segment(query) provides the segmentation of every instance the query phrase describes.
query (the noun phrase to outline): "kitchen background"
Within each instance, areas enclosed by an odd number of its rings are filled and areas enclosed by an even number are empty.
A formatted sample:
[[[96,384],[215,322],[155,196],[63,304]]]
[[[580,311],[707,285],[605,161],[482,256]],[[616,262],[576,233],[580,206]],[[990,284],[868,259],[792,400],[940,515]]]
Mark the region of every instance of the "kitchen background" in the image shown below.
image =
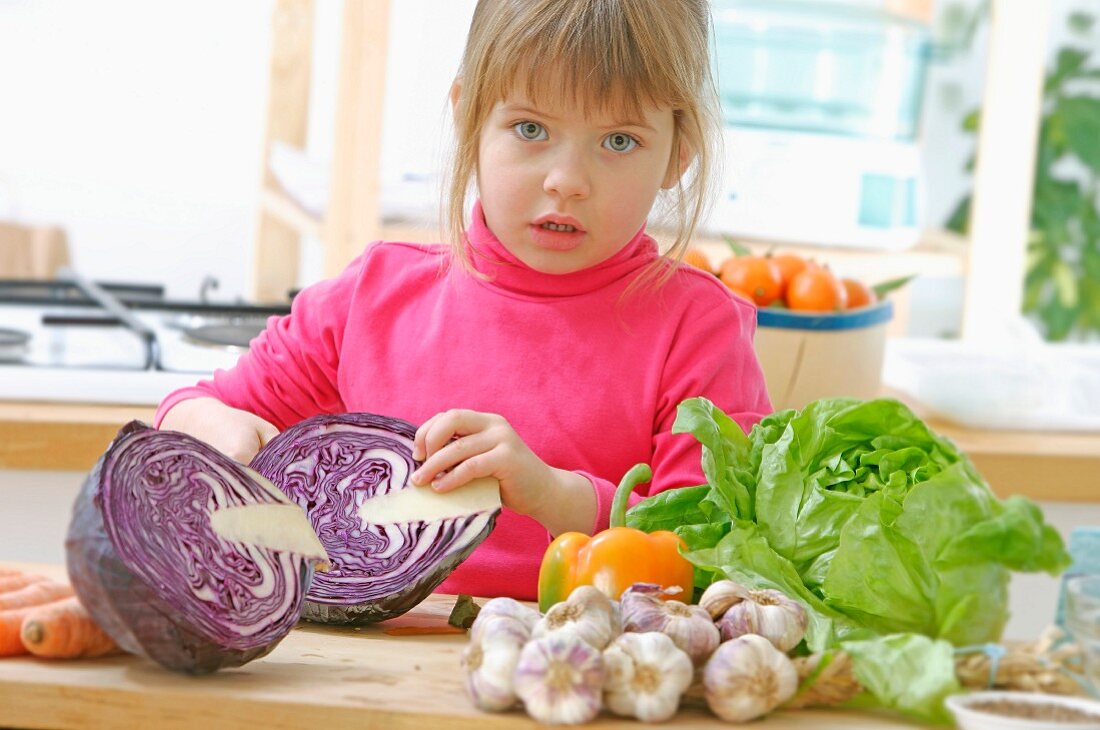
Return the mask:
[[[1100,430],[1100,360],[1094,351],[1100,318],[1100,267],[1087,263],[1100,238],[1096,215],[1067,213],[1033,233],[1028,319],[1010,323],[1010,338],[978,349],[937,350],[944,341],[956,345],[963,328],[968,249],[961,229],[972,182],[967,164],[976,149],[975,117],[989,87],[989,1],[982,0],[714,0],[718,71],[727,122],[726,183],[704,232],[818,252],[840,270],[875,280],[889,273],[917,274],[904,291],[885,357],[887,385],[928,387],[927,401],[959,419],[977,413],[978,427],[1062,430],[1078,435]],[[64,228],[72,267],[89,280],[160,284],[169,299],[251,302],[256,298],[255,251],[265,165],[303,212],[325,213],[336,138],[343,3],[317,0],[313,22],[308,126],[303,150],[265,144],[276,2],[188,2],[0,0],[0,222]],[[437,206],[436,183],[450,129],[446,93],[458,61],[474,0],[403,0],[390,2],[379,166],[379,216],[394,229],[430,229]],[[0,470],[0,558],[59,561],[68,507],[82,477],[79,470]],[[1083,59],[1100,45],[1100,30],[1086,19],[1100,16],[1100,0],[1051,0],[1046,50],[1051,89],[1068,83],[1067,97],[1097,95],[1100,59]],[[1078,100],[1055,118],[1051,155],[1060,158],[1041,210],[1074,208],[1075,200],[1059,180],[1078,180],[1087,211],[1100,169],[1100,111]],[[0,400],[38,400],[42,388],[76,403],[96,385],[98,401],[144,403],[171,383],[196,379],[194,372],[142,381],[143,400],[132,401],[139,380],[128,373],[61,371],[56,379],[24,378],[25,368],[0,366]],[[1016,579],[1010,636],[1032,638],[1053,610],[1054,580],[1029,576]],[[1040,499],[1049,519],[1067,535],[1076,527],[1100,523],[1100,492],[1092,482],[1092,503]],[[320,235],[306,235],[294,284],[302,286],[325,275],[325,252]],[[236,354],[204,352],[181,369],[201,372],[230,361]],[[186,355],[173,331],[160,330],[168,360]],[[121,332],[118,345],[140,359],[140,343]],[[0,306],[0,329],[26,316]],[[1041,343],[1043,338],[1072,341],[1056,351]],[[1054,240],[1058,232],[1075,231],[1073,240]],[[1052,96],[1044,113],[1061,112]],[[1011,349],[1011,364],[996,356]]]

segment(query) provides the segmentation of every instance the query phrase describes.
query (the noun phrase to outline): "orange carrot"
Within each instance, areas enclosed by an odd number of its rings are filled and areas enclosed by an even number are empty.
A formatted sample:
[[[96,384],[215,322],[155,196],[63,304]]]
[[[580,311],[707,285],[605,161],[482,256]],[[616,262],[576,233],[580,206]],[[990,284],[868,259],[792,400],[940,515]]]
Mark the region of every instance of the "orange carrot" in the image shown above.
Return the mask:
[[[385,635],[400,636],[435,635],[458,634],[463,634],[467,631],[462,628],[449,625],[443,625],[439,626],[408,626],[388,628],[384,630]]]
[[[10,610],[49,603],[73,595],[73,590],[69,585],[54,581],[48,580],[30,584],[20,589],[0,594],[0,611]]]
[[[33,608],[23,620],[20,633],[23,644],[29,652],[37,656],[52,658],[86,658],[103,656],[119,652],[119,647],[95,622],[76,597],[72,597]]]
[[[41,582],[47,580],[44,576],[19,573],[15,573],[8,575],[0,575],[0,593],[4,593],[20,589],[33,583]]]

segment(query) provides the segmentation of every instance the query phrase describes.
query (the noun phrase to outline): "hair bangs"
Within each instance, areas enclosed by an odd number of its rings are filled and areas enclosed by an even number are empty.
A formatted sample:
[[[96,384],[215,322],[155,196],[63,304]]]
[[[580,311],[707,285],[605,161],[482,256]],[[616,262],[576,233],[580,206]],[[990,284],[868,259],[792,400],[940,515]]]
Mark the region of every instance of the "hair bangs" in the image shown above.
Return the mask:
[[[522,90],[528,98],[545,100],[551,104],[578,108],[587,116],[608,112],[624,119],[638,119],[647,105],[678,109],[693,98],[697,90],[698,79],[686,79],[682,64],[666,63],[668,54],[657,49],[670,47],[660,30],[647,27],[653,23],[640,13],[622,12],[632,4],[618,0],[548,0],[523,23],[501,24],[505,31],[496,40],[481,82],[488,98],[501,101],[516,90]]]

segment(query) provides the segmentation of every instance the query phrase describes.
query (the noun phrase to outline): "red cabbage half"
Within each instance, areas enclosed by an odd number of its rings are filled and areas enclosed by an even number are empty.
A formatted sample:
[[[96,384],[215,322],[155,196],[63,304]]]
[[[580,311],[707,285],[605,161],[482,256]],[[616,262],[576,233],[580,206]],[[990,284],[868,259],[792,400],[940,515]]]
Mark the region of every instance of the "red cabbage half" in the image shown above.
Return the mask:
[[[302,618],[330,624],[365,624],[397,616],[417,605],[436,587],[490,534],[500,510],[499,484],[493,479],[477,480],[443,496],[426,487],[413,487],[407,480],[418,464],[411,458],[415,426],[400,419],[364,413],[314,416],[291,427],[266,444],[250,465],[304,508],[331,561],[330,571],[315,577],[307,594]]]
[[[325,555],[302,510],[259,475],[188,435],[169,431],[157,431],[135,420],[123,428],[93,469],[76,500],[66,542],[68,574],[75,591],[98,624],[126,651],[143,655],[172,670],[200,674],[240,665],[268,653],[293,628],[299,617],[314,566],[324,567]]]

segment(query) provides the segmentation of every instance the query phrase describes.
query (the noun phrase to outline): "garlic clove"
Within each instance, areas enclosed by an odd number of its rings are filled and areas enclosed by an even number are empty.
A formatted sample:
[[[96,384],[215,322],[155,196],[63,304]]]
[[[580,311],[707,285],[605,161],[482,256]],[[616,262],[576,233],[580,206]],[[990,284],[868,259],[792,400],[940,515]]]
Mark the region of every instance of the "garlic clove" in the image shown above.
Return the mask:
[[[517,700],[514,685],[514,677],[523,645],[523,640],[517,641],[514,634],[506,629],[486,632],[480,640],[469,643],[462,653],[461,662],[465,672],[465,687],[470,698],[478,708],[487,711],[505,711],[514,706]],[[502,620],[514,622],[513,618]]]
[[[478,614],[478,619],[494,616],[507,616],[515,619],[526,625],[529,632],[542,615],[537,610],[510,597],[497,597],[489,600],[481,608]]]
[[[669,719],[676,713],[683,693],[692,682],[694,671],[690,658],[672,642],[667,635],[655,632],[622,634],[603,652],[606,670],[605,700],[609,709],[616,714],[634,717],[645,722],[657,722]]]
[[[729,608],[749,598],[749,589],[742,585],[731,580],[719,580],[707,587],[700,598],[699,604],[716,620],[720,618],[727,612]]]
[[[472,643],[480,641],[487,635],[508,634],[512,641],[521,645],[531,637],[531,630],[524,622],[516,618],[500,614],[491,614],[485,617],[480,612],[469,630],[469,638]]]
[[[720,643],[720,634],[709,614],[700,606],[687,604],[674,600],[664,601],[660,596],[669,594],[668,590],[662,591],[659,586],[651,584],[634,584],[622,595],[623,629],[628,632],[642,632],[657,631],[668,635],[679,649],[685,651],[695,664],[702,665]]]
[[[743,722],[763,716],[794,696],[798,686],[797,670],[789,658],[765,638],[755,635],[744,635],[721,644],[707,663],[704,672],[704,685],[707,704],[716,715],[730,722]]]
[[[600,710],[605,671],[601,652],[574,634],[560,633],[531,640],[522,649],[515,672],[515,690],[530,716],[541,722],[549,724],[580,724],[594,719]]]

